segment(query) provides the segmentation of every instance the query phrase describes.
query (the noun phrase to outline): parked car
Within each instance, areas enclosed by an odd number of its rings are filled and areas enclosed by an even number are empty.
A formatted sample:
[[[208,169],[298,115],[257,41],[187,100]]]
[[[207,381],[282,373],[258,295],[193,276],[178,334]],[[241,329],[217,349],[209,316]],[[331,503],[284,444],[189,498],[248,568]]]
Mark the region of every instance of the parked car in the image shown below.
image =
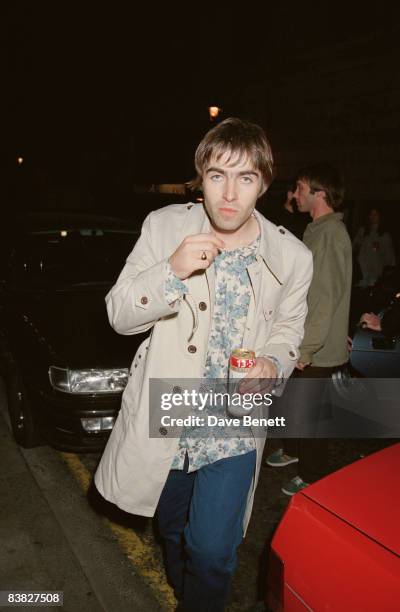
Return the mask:
[[[121,395],[128,379],[130,364],[137,347],[143,338],[139,336],[119,336],[109,325],[104,299],[107,292],[116,279],[139,234],[121,220],[92,215],[45,213],[28,215],[7,227],[7,235],[2,238],[0,280],[0,316],[2,368],[7,390],[8,408],[14,436],[21,446],[31,447],[45,441],[60,449],[80,451],[102,449],[110,432],[120,406]]]
[[[357,373],[365,377],[378,378],[396,378],[400,377],[400,335],[395,335],[389,336],[377,331],[365,328],[364,329],[358,328],[353,336],[352,347],[350,354],[350,362]]]
[[[398,485],[400,466],[400,444],[395,444],[354,463],[312,484],[293,496],[272,540],[269,576],[268,606],[271,611],[297,612],[304,610],[339,612],[347,611],[358,612],[394,611],[399,609],[400,593],[400,530],[399,525],[400,489]]]

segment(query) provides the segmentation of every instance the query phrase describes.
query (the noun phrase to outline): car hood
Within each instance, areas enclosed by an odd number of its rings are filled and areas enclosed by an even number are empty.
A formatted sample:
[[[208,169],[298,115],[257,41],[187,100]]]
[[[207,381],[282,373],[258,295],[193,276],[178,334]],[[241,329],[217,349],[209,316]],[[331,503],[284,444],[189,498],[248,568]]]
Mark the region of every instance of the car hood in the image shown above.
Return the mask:
[[[384,449],[354,463],[326,477],[304,489],[301,494],[307,497],[320,505],[394,553],[400,556],[400,536],[399,519],[400,497],[399,477],[400,469],[400,443]]]
[[[47,345],[54,365],[67,366],[73,368],[114,367],[129,367],[137,347],[143,339],[142,335],[124,336],[117,334],[111,327],[108,320],[106,307],[104,299],[109,287],[99,286],[92,287],[88,286],[75,289],[60,290],[35,294],[25,301],[22,313],[26,324],[30,326],[41,343]]]

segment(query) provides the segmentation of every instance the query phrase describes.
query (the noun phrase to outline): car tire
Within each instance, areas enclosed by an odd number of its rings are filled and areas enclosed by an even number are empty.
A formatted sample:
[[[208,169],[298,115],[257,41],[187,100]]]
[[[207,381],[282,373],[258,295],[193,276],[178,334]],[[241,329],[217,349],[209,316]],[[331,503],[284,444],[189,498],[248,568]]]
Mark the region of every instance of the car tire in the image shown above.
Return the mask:
[[[6,382],[7,392],[8,410],[12,429],[15,439],[19,445],[25,448],[32,448],[44,444],[39,434],[37,425],[35,421],[29,397],[19,366],[15,361],[10,361],[7,367]]]

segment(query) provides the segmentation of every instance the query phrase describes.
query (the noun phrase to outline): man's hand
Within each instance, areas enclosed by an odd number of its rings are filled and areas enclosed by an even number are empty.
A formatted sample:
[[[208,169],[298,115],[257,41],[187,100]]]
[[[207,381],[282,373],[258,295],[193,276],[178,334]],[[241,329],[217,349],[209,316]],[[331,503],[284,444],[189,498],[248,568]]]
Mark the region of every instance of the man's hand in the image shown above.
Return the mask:
[[[196,270],[207,269],[211,264],[221,249],[225,248],[225,243],[215,235],[211,234],[198,234],[187,236],[181,243],[174,253],[170,256],[169,261],[172,270],[177,277],[184,280],[191,276]]]
[[[301,361],[297,362],[295,368],[301,371],[302,371],[312,363],[310,362],[299,362]]]
[[[255,361],[255,365],[251,368],[240,384],[238,389],[241,394],[246,393],[263,393],[270,392],[274,388],[277,376],[277,369],[274,363],[266,357],[258,357]]]
[[[361,316],[359,324],[363,328],[368,328],[377,331],[381,331],[381,320],[379,316],[373,313],[365,313]]]

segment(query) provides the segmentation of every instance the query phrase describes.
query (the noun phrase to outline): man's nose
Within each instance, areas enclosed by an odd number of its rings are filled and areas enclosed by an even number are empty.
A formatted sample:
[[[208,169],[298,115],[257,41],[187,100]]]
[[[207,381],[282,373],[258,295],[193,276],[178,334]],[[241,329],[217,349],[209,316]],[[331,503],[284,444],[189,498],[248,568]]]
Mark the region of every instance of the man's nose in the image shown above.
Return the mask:
[[[226,201],[232,201],[236,199],[236,189],[235,182],[232,180],[228,179],[225,184],[224,192],[223,196]]]

